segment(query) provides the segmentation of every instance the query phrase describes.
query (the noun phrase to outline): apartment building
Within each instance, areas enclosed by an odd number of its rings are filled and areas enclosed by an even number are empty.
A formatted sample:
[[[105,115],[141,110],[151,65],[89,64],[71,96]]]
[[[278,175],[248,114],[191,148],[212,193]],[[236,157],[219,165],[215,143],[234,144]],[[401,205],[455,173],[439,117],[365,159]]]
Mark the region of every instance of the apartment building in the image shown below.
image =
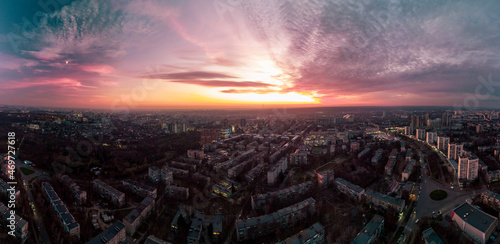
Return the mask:
[[[46,182],[42,182],[42,188],[49,201],[53,211],[59,220],[63,228],[71,237],[80,238],[80,225],[76,222],[74,218],[69,212],[65,204],[61,200],[50,184]]]
[[[255,195],[251,197],[251,201],[252,209],[255,210],[261,209],[264,205],[276,200],[282,202],[295,201],[303,197],[309,193],[313,186],[313,183],[310,181],[303,183],[286,188],[277,191],[265,193],[266,194],[261,194]]]
[[[143,221],[145,219],[152,213],[155,207],[155,201],[153,197],[149,196],[146,196],[141,203],[136,206],[136,208],[131,211],[123,220],[123,224],[126,226],[126,230],[127,234],[132,235],[134,234],[139,226]]]
[[[114,204],[118,207],[121,207],[125,205],[125,194],[121,192],[100,180],[96,179],[92,181],[93,189],[99,193],[103,197],[108,199]]]
[[[244,219],[238,219],[236,222],[236,232],[238,241],[252,240],[271,233],[277,228],[288,228],[303,220],[308,216],[314,214],[316,210],[315,200],[313,198],[309,198],[301,202],[279,210],[270,214]]]
[[[364,189],[357,185],[351,183],[341,178],[337,178],[334,180],[338,189],[338,190],[347,195],[357,198],[359,201],[365,192],[365,189]]]

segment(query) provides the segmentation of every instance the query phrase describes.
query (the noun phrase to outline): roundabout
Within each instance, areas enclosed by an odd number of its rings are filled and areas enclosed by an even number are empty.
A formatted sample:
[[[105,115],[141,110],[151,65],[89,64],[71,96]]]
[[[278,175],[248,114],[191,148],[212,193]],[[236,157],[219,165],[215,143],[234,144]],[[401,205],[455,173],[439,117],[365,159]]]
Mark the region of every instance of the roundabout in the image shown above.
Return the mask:
[[[446,198],[448,194],[447,193],[446,191],[442,190],[438,189],[440,190],[435,190],[430,193],[429,195],[432,200],[436,201],[440,201]]]

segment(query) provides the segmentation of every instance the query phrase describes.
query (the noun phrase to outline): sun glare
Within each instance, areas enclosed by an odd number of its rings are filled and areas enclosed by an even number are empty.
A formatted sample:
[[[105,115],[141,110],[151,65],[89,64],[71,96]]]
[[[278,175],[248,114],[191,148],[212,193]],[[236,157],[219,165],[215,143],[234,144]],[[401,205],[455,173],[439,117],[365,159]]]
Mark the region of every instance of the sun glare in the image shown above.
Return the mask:
[[[319,103],[318,99],[315,98],[311,95],[302,94],[295,92],[285,93],[281,93],[275,92],[277,93],[258,94],[254,93],[234,94],[222,94],[220,97],[225,100],[244,103],[288,103],[292,104],[303,103]]]

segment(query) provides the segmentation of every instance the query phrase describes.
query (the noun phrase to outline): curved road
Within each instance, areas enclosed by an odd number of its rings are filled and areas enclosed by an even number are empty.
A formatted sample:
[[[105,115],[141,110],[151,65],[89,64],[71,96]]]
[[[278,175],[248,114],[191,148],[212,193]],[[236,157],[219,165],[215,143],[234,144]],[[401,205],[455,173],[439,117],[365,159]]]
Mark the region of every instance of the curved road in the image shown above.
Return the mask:
[[[425,169],[422,169],[421,183],[417,184],[413,192],[418,196],[414,214],[413,212],[405,226],[405,229],[402,235],[402,239],[409,240],[413,230],[417,225],[416,221],[425,216],[432,216],[434,211],[442,211],[443,216],[461,204],[465,202],[466,199],[471,198],[477,194],[481,193],[484,188],[482,190],[472,191],[464,191],[459,189],[459,187],[453,187],[447,184],[440,183],[425,174]],[[438,201],[432,200],[429,195],[433,190],[443,190],[447,192],[447,196],[444,200]],[[421,167],[427,167],[426,165]]]

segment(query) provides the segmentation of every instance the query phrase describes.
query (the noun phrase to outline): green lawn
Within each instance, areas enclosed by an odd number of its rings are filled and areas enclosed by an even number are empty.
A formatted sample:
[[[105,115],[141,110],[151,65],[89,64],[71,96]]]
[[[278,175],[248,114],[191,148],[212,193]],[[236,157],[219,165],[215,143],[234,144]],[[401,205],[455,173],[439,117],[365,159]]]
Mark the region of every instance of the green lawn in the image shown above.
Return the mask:
[[[447,192],[443,190],[435,190],[430,193],[431,200],[432,199],[436,201],[439,201],[445,199],[447,196]]]
[[[23,174],[27,176],[32,174],[36,172],[32,170],[24,167],[21,167],[20,170],[21,170]]]

